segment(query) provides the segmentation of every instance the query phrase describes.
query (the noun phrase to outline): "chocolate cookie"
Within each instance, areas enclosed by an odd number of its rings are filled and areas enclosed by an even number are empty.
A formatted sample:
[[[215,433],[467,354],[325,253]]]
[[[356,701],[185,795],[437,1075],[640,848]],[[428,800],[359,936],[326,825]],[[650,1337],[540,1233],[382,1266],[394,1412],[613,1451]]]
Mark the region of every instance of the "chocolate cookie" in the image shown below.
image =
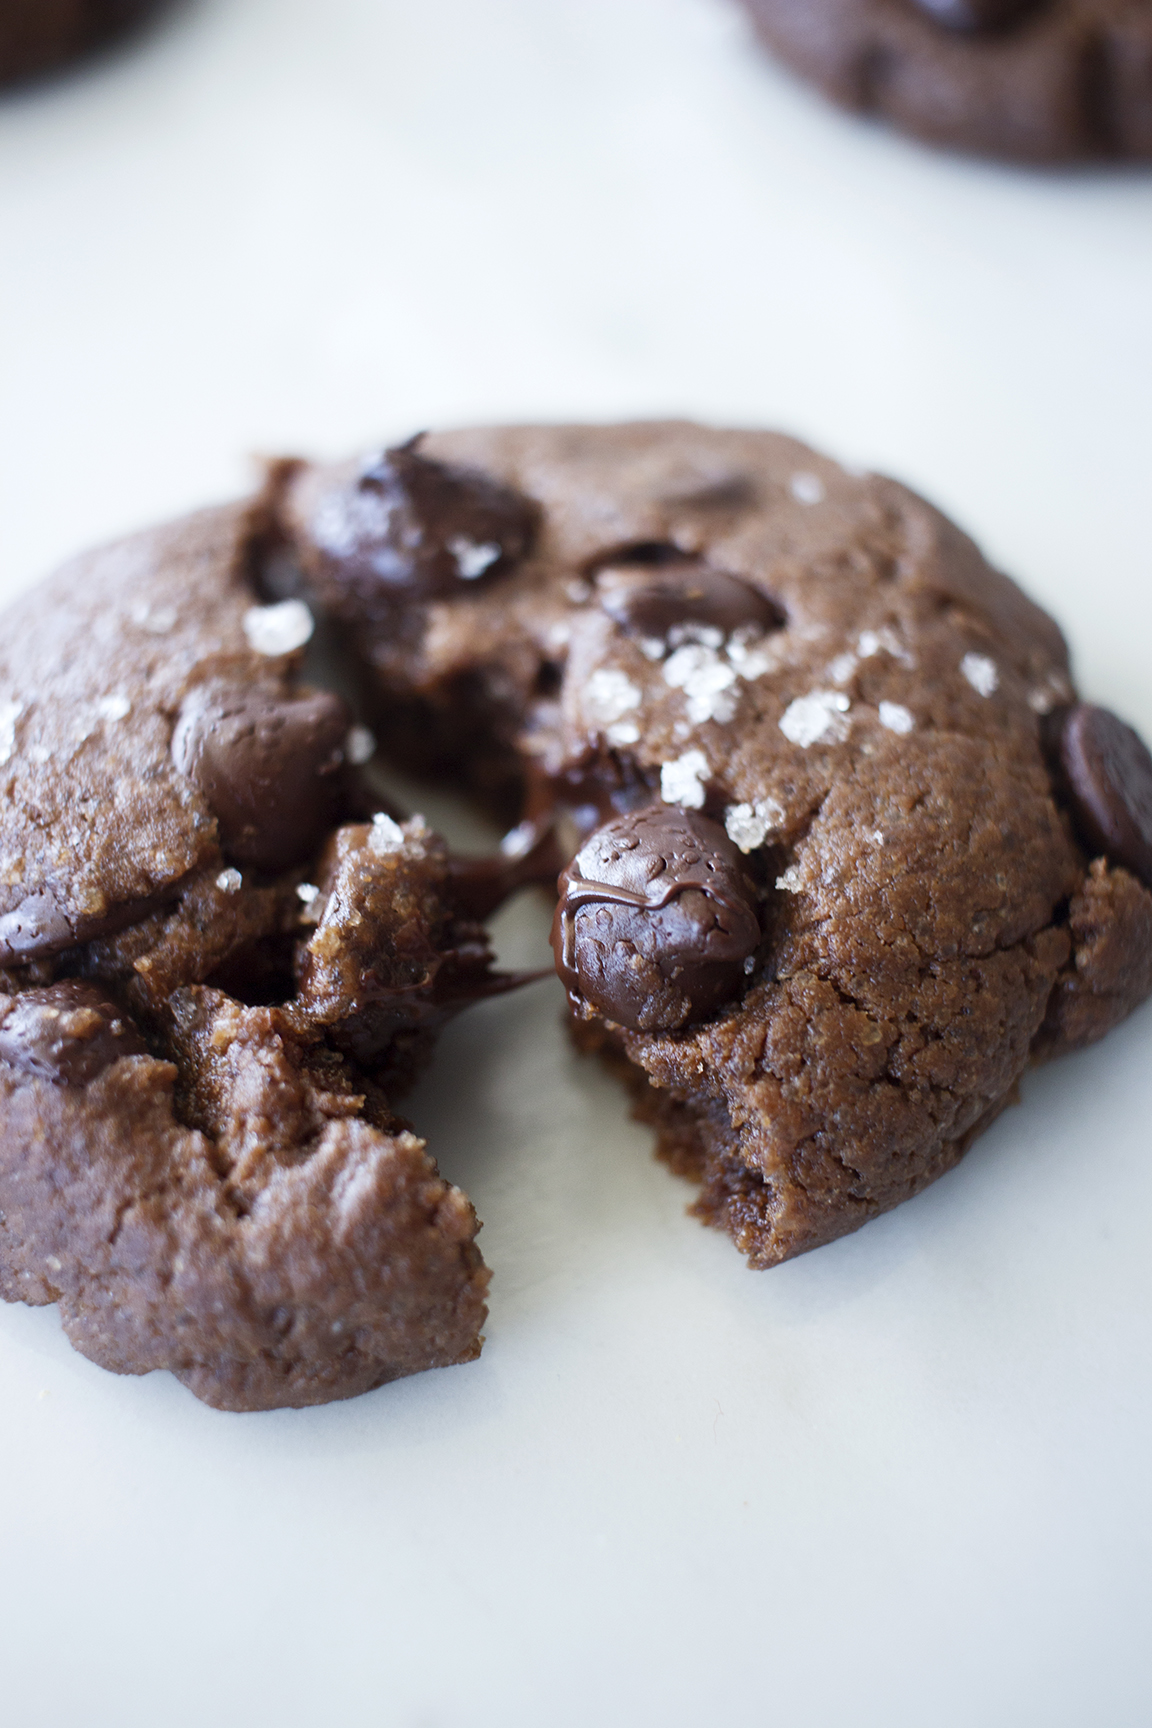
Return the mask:
[[[478,1354],[487,1275],[474,1241],[478,1224],[466,1196],[446,1183],[392,1101],[427,1055],[439,1024],[459,1007],[517,981],[494,973],[479,916],[516,880],[516,862],[473,866],[452,858],[419,818],[402,823],[375,807],[357,766],[374,747],[339,695],[300,683],[300,659],[314,622],[304,603],[265,604],[253,586],[251,558],[262,524],[247,506],[211,511],[76,561],[4,614],[0,680],[0,1289],[6,1299],[59,1304],[68,1337],[93,1360],[122,1373],[169,1367],[205,1401],[235,1411],[322,1402]]]
[[[763,39],[770,48],[842,106],[875,113],[930,143],[1030,162],[1152,156],[1152,0],[744,0]]]
[[[0,83],[33,77],[84,56],[125,32],[161,6],[164,0],[0,0]]]
[[[1121,721],[1076,702],[1061,632],[941,514],[892,480],[854,475],[784,437],[672,423],[601,428],[527,428],[442,434],[333,468],[284,461],[270,475],[260,562],[269,598],[305,595],[328,612],[360,666],[381,736],[416,765],[453,772],[523,823],[526,838],[552,832],[563,869],[554,938],[578,1037],[627,1073],[670,1161],[702,1186],[697,1211],[729,1231],[754,1265],[766,1266],[852,1230],[940,1176],[1007,1103],[1027,1062],[1098,1039],[1152,989],[1152,759]]]

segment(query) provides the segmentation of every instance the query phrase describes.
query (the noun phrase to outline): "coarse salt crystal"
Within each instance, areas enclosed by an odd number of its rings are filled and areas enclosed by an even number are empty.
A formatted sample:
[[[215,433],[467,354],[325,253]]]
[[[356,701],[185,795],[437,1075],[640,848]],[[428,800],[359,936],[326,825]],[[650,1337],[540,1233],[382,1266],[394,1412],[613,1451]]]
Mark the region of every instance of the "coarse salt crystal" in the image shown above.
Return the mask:
[[[99,699],[96,705],[98,711],[102,718],[110,722],[117,722],[125,718],[131,710],[131,701],[121,693],[114,693]]]
[[[405,843],[405,837],[402,827],[384,812],[378,812],[373,816],[371,829],[368,840],[369,848],[378,855],[384,856],[394,854],[402,850]]]
[[[237,893],[242,887],[242,873],[234,868],[229,868],[219,873],[216,879],[216,886],[223,892],[231,895]]]
[[[255,652],[270,657],[288,654],[305,645],[310,639],[314,630],[314,619],[308,607],[299,599],[290,599],[275,604],[250,608],[243,617],[243,629],[250,645]]]
[[[960,667],[961,673],[977,693],[983,697],[988,698],[998,689],[1000,680],[998,667],[994,661],[988,657],[970,651],[963,657]]]
[[[468,581],[475,580],[481,576],[501,557],[502,548],[498,542],[478,543],[465,536],[457,536],[448,542],[448,548],[455,560],[460,577]]]
[[[355,766],[364,765],[376,752],[376,740],[373,734],[367,727],[357,724],[350,729],[345,740],[344,753],[348,762]]]
[[[812,506],[819,504],[825,499],[826,491],[824,484],[816,474],[808,471],[794,473],[788,486],[794,499],[803,505]]]
[[[732,666],[721,660],[713,647],[702,643],[687,643],[675,650],[663,667],[663,677],[670,687],[683,689],[686,698],[688,718],[695,726],[711,719],[725,724],[735,716],[736,700],[733,690],[738,677]]]
[[[806,748],[817,742],[840,742],[847,738],[851,723],[845,718],[851,706],[848,698],[840,691],[815,691],[793,701],[780,719],[779,728],[791,742]]]
[[[881,701],[879,705],[879,718],[882,726],[899,735],[911,734],[915,726],[914,717],[908,708],[900,704],[889,701]]]
[[[728,836],[742,852],[747,853],[762,845],[768,834],[782,825],[786,814],[783,807],[771,797],[732,806],[725,812],[725,826]]]
[[[679,805],[688,809],[701,809],[705,801],[705,784],[710,772],[708,760],[701,750],[689,750],[678,758],[663,765],[661,771],[661,798],[666,803]]]
[[[10,760],[15,748],[15,735],[16,723],[23,711],[23,704],[15,699],[0,703],[0,765],[5,764]]]
[[[641,696],[639,688],[621,671],[615,668],[600,668],[589,678],[584,694],[583,706],[587,715],[593,722],[607,725],[620,719],[639,704]]]

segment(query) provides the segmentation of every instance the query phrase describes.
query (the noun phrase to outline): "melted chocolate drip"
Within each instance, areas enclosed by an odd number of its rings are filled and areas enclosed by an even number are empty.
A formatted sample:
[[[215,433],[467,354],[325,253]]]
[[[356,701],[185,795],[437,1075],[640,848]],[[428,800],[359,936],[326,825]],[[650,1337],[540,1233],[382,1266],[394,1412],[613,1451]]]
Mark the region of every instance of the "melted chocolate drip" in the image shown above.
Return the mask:
[[[558,972],[574,1000],[586,999],[612,1020],[635,1031],[671,1031],[707,1016],[735,994],[761,938],[756,891],[724,829],[704,816],[672,806],[654,805],[624,816],[598,830],[561,875],[552,937]]]

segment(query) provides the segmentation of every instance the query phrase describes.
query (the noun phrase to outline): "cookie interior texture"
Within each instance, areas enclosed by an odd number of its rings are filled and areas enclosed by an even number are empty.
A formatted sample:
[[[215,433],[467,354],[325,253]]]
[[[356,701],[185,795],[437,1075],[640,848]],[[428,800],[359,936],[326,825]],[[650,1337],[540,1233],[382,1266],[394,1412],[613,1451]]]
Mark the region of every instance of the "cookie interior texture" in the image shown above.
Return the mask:
[[[841,105],[878,115],[930,143],[1021,161],[1050,162],[1152,156],[1152,0],[844,0],[743,0],[765,45]]]
[[[0,82],[12,82],[43,74],[82,57],[110,42],[144,19],[151,12],[158,11],[165,0],[0,0]]]
[[[764,1267],[857,1228],[947,1170],[1009,1099],[1027,1063],[1097,1039],[1152,989],[1152,759],[1122,723],[1076,702],[1060,631],[945,518],[896,482],[847,472],[784,436],[667,424],[482,430],[436,435],[347,464],[275,463],[257,500],[193,517],[78,560],[7,613],[0,669],[0,1288],[8,1299],[59,1303],[69,1337],[99,1363],[127,1373],[168,1366],[207,1401],[232,1410],[321,1402],[478,1353],[486,1283],[472,1210],[393,1107],[449,1012],[510,983],[492,971],[481,920],[515,882],[565,873],[557,939],[577,1039],[625,1076],[669,1163],[700,1186],[696,1209]],[[339,697],[304,685],[299,660],[316,617],[330,635],[386,754],[412,770],[453,779],[518,828],[503,862],[464,865],[423,824],[376,811],[354,767],[364,748]]]

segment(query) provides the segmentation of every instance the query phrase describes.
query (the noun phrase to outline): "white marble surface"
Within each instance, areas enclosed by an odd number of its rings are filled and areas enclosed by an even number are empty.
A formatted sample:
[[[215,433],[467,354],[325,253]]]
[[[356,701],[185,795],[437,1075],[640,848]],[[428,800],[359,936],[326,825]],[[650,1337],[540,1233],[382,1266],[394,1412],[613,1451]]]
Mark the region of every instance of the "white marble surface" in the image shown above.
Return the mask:
[[[410,1111],[478,1202],[495,1282],[484,1359],[326,1410],[241,1418],[210,1413],[167,1376],[119,1381],[72,1353],[52,1311],[0,1311],[0,1684],[5,1718],[23,1728],[352,1724],[445,1728],[781,1722],[791,1728],[1141,1728],[1152,1716],[1149,1611],[1152,1018],[1146,1010],[1100,1048],[1039,1075],[952,1177],[860,1235],[764,1276],[683,1215],[686,1191],[654,1163],[612,1084],[565,1049],[555,985],[459,1021]],[[756,56],[726,0],[203,0],[127,54],[53,86],[0,99],[0,580],[9,592],[83,544],[243,487],[252,450],[343,449],[432,422],[665,412],[783,426],[921,485],[1065,622],[1085,686],[1151,732],[1152,176],[1144,172],[1045,176],[940,158],[835,114]],[[507,954],[539,953],[547,917],[531,903],[504,920]]]

